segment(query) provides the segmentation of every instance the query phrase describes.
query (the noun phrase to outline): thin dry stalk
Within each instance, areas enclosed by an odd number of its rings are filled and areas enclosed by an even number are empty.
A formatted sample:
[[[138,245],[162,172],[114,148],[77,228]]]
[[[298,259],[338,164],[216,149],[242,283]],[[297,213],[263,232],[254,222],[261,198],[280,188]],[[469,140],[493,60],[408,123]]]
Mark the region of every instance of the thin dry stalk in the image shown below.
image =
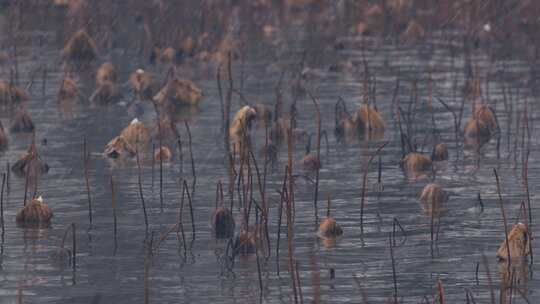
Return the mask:
[[[493,170],[496,179],[497,189],[499,200],[503,221],[505,235],[505,239],[507,251],[508,272],[511,268],[511,259],[509,241],[508,237],[507,224],[506,214],[505,213],[503,203],[499,178],[497,171],[494,167]]]
[[[392,267],[392,272],[394,288],[394,295],[393,293],[394,304],[398,304],[398,298],[397,279],[396,274],[395,261],[394,257],[392,241],[392,236],[390,232],[389,234],[389,244],[390,252]]]
[[[315,107],[316,111],[317,134],[317,160],[319,163],[321,162],[320,157],[321,131],[321,116],[319,106],[317,101],[315,97],[310,93],[309,94]],[[316,169],[315,183],[314,204],[315,223],[315,227],[318,227],[318,197],[320,169],[320,164]]]
[[[224,202],[222,184],[221,180],[219,180],[216,187],[216,197],[215,208],[216,210],[219,206],[223,206]]]
[[[313,299],[312,303],[316,304],[320,304],[321,302],[321,293],[320,274],[320,270],[319,270],[315,254],[312,252],[310,255],[310,268],[312,276],[311,283],[312,281],[313,295]]]
[[[149,304],[150,302],[150,272],[152,261],[153,236],[153,230],[148,244],[147,245],[144,263],[144,302],[145,304]]]
[[[297,286],[295,276],[294,257],[293,240],[294,236],[293,225],[293,215],[292,211],[294,203],[294,183],[292,175],[292,149],[293,145],[292,138],[292,129],[288,127],[288,187],[287,206],[286,210],[287,222],[288,234],[287,232],[288,242],[289,271],[291,278],[291,282],[294,295],[295,304],[299,303],[298,302]]]
[[[329,218],[330,216],[331,208],[331,204],[330,195],[328,195],[327,198],[327,208],[326,217]]]
[[[156,119],[158,130],[159,149],[161,152],[163,138],[162,133],[161,122],[160,124],[161,114],[158,105],[154,100],[153,104],[156,115]],[[160,207],[162,211],[163,209],[163,157],[160,157],[159,160],[160,188]],[[153,145],[152,157],[153,156],[155,155],[155,146]],[[172,72],[169,69],[169,73],[168,75]],[[152,165],[154,165],[154,162],[152,162]],[[152,175],[153,173],[153,168],[152,170]],[[153,180],[152,183],[153,185]]]
[[[230,124],[230,113],[232,96],[234,85],[233,86],[232,69],[232,61],[231,54],[229,51],[228,57],[227,68],[229,84],[229,88],[226,94],[224,109],[224,145],[226,154],[226,158],[235,159],[231,153],[230,144],[229,130]],[[227,170],[229,174],[229,193],[232,201],[234,190],[234,182],[233,167],[230,162],[225,161],[228,166]],[[220,79],[218,73],[218,84],[220,84]],[[234,159],[232,164],[234,166]]]
[[[479,269],[480,263],[478,262],[476,263],[475,276],[475,280],[477,287],[479,284]]]
[[[149,225],[146,207],[144,197],[142,183],[142,173],[140,160],[138,148],[136,150],[136,159],[138,171],[138,183],[139,193],[143,210],[145,223],[145,224],[147,230]]]
[[[247,198],[248,205],[246,217],[246,225],[248,228],[248,221],[250,217],[251,207],[252,209],[253,204],[255,204],[255,211],[260,210],[260,206],[255,201],[253,195],[253,176],[249,159],[248,160],[248,181],[247,185],[245,189],[245,195]]]
[[[220,100],[221,120],[221,131],[226,133],[227,129],[225,129],[225,108],[221,80],[221,65],[219,65],[217,69],[216,76],[216,78]]]
[[[240,158],[240,162],[237,177],[238,177],[237,182],[237,187],[239,206],[240,207],[245,209],[246,207],[246,198],[247,194],[245,193],[246,191],[245,180],[244,176],[246,171],[244,168],[246,159],[244,158]]]
[[[190,156],[192,172],[193,181],[192,186],[192,192],[191,192],[194,196],[195,192],[195,188],[197,177],[196,178],[195,161],[193,156],[192,143],[192,137],[189,125],[187,121],[185,121],[185,125],[188,135],[188,144]]]
[[[386,142],[379,146],[375,152],[369,159],[366,165],[364,170],[362,187],[361,202],[360,222],[361,230],[361,235],[365,234],[364,233],[363,221],[365,197],[367,184],[367,178],[369,167],[373,160],[389,142]]]
[[[166,240],[169,234],[176,230],[177,232],[178,230],[178,223],[171,225],[159,238],[156,244],[154,245],[152,250],[155,251],[159,250],[160,245]]]
[[[269,232],[268,229],[268,207],[266,201],[265,186],[262,181],[256,159],[254,155],[250,149],[248,154],[250,154],[256,171],[259,191],[261,199],[261,217],[263,222],[265,234],[265,240],[267,244],[267,253],[266,258],[269,258],[271,253]]]
[[[88,167],[89,155],[87,151],[87,142],[86,137],[87,136],[83,137],[83,154],[84,174],[87,193],[89,219],[90,225],[92,225],[92,210],[91,193],[89,180]]]
[[[10,165],[9,160],[6,164],[6,193],[9,194],[10,192]]]
[[[183,173],[183,154],[182,143],[181,138],[178,138],[177,143],[178,150],[179,154],[179,172],[181,176]]]
[[[234,181],[236,178],[237,173],[235,169],[235,160],[231,153],[230,155],[229,153],[229,162],[228,162],[230,170],[229,173],[229,179],[230,183],[233,182],[229,186],[229,195],[230,205],[230,209],[232,212],[234,205]]]
[[[23,206],[26,206],[27,197],[29,184],[29,179],[30,173],[27,169],[25,173],[25,182],[24,193]]]
[[[257,267],[258,277],[259,286],[260,294],[259,292],[260,298],[261,300],[263,296],[263,285],[261,272],[261,268],[259,256],[259,248],[258,248],[260,243],[259,240],[259,236],[257,232],[255,232],[255,240],[256,246],[257,248],[255,250]],[[258,227],[259,223],[259,221],[258,210],[256,209],[255,213],[256,225],[254,226]]]
[[[395,87],[394,87],[392,99],[392,107],[393,111],[397,113],[398,111],[397,112],[399,105],[399,101],[398,97],[400,85],[399,72],[398,70],[398,74],[396,77]]]
[[[530,148],[530,137],[528,140],[526,155],[523,164],[523,177],[525,188],[527,200],[527,206],[529,217],[528,222],[529,220],[529,225],[532,225],[532,221],[531,202],[529,189],[528,170],[528,164]],[[528,123],[528,118],[526,118],[526,123],[528,136],[530,136],[530,132],[528,128],[529,124]],[[530,226],[529,227],[529,231],[531,231]]]
[[[177,232],[176,230],[177,236],[180,232],[182,237],[182,242],[184,249],[184,254],[185,256],[187,250],[185,234],[183,224],[183,214],[184,200],[185,196],[184,194],[185,192],[183,182],[182,184],[182,193],[181,197],[177,223]]]
[[[485,255],[482,256],[482,257],[485,268],[486,273],[488,282],[488,286],[490,291],[490,294],[491,304],[495,304],[495,295],[493,287],[492,280],[487,259]]]
[[[384,189],[384,185],[382,181],[382,160],[380,155],[378,158],[378,169],[377,186],[378,196],[379,198]]]
[[[302,304],[304,303],[303,298],[302,287],[299,273],[298,269],[299,265],[299,263],[300,262],[296,261],[295,266],[296,279],[299,293],[300,303]]]
[[[321,133],[323,139],[324,137],[326,149],[326,157],[328,158],[330,153],[330,149],[329,145],[327,132],[326,130],[322,130]]]
[[[479,213],[483,213],[484,211],[484,207],[483,200],[482,200],[480,192],[477,195],[477,197],[479,204],[481,208],[481,212]]]
[[[392,236],[394,247],[396,246],[396,235],[397,229],[398,227],[403,236],[403,240],[401,241],[400,246],[404,244],[406,242],[407,238],[407,234],[405,230],[401,224],[400,223],[398,219],[394,217],[393,221]]]
[[[114,180],[113,176],[110,177],[111,197],[112,212],[113,218],[113,229],[114,227],[113,233],[114,231],[115,249],[116,247],[117,233],[117,222],[116,205],[115,188],[114,184]]]
[[[77,251],[76,238],[76,228],[75,223],[73,223],[71,224],[72,236],[72,263],[73,271],[77,270],[76,269],[76,255]]]
[[[268,165],[269,157],[268,159],[269,150],[268,152],[269,142],[269,133],[268,124],[265,123],[265,135],[264,158],[263,177],[263,190],[265,191],[266,187],[267,173],[268,169]],[[273,158],[275,157],[273,156],[272,156]]]
[[[156,158],[152,157],[151,165],[151,169],[152,173],[151,176],[151,185],[152,193],[154,193],[154,181],[155,163],[155,159]],[[156,143],[152,142],[152,154],[150,155],[154,156],[155,154],[155,144]]]
[[[283,204],[288,200],[287,195],[287,184],[288,170],[288,166],[285,167],[285,172],[281,189],[282,189],[280,193],[280,202],[278,216],[278,228],[277,235],[276,256],[276,264],[277,274],[279,277],[279,256],[280,244],[281,232],[283,209]]]
[[[439,279],[438,278],[437,286],[439,294],[439,304],[443,304],[445,303],[444,298],[444,289],[442,283],[443,282]]]
[[[45,96],[46,86],[47,75],[48,73],[47,67],[45,64],[42,68],[42,95]]]
[[[512,304],[513,295],[514,291],[515,283],[515,269],[513,269],[510,275],[510,285],[509,287],[505,286],[509,283],[505,282],[503,282],[501,289],[501,294],[500,298],[502,298],[506,299],[506,290],[508,287],[509,291],[509,296],[508,294],[509,299],[508,303],[511,304]]]
[[[354,274],[353,273],[353,278],[359,289],[362,297],[362,303],[364,304],[368,304],[368,298],[364,288],[362,286],[359,278]]]
[[[521,132],[520,127],[521,117],[523,112],[519,110],[519,105],[517,105],[516,114],[515,127],[514,142],[513,149],[514,159],[513,157],[514,165],[514,169],[518,168],[517,167],[518,149],[518,143],[520,136],[523,132]]]
[[[459,151],[459,143],[460,125],[460,120],[461,118],[458,119],[458,117],[454,111],[439,97],[435,98],[452,114],[454,122],[454,127],[455,141],[456,151]],[[463,109],[459,110],[462,111],[462,110]]]
[[[68,235],[68,233],[72,228],[71,226],[67,226],[64,231],[63,237],[62,238],[60,242],[60,246],[58,246],[62,249],[66,248],[65,247],[65,243]]]
[[[32,199],[37,197],[38,187],[38,180],[39,182],[38,173],[36,172],[34,172],[33,178],[34,176],[34,180],[33,187],[34,185],[33,193],[31,197],[32,197]],[[32,171],[36,171],[40,169],[34,168],[36,169],[32,169]]]
[[[160,200],[160,207],[162,211],[163,209],[163,157],[159,156],[159,182],[160,190],[159,194]],[[157,108],[156,106],[156,110],[158,122],[159,144],[160,155],[161,155],[162,143],[162,132],[159,120],[159,113],[157,112]],[[151,154],[154,155],[156,154]]]
[[[194,241],[196,233],[195,226],[194,213],[192,204],[192,200],[187,183],[184,179],[183,183],[183,188],[184,186],[183,194],[185,190],[185,192],[187,195],[190,212],[191,221],[192,227],[192,238]]]
[[[431,241],[430,245],[431,253],[432,259],[433,257],[433,252],[434,234],[434,223],[435,207],[436,209],[435,202],[436,197],[437,196],[433,195],[431,205],[430,224],[430,231]]]
[[[6,182],[6,173],[3,173],[2,176],[2,183],[0,195],[0,217],[2,232],[2,236],[4,235],[5,231],[4,211],[4,189]]]
[[[18,85],[19,81],[19,71],[18,58],[17,41],[16,34],[14,34],[13,39],[13,52],[14,70],[14,75],[15,85]]]

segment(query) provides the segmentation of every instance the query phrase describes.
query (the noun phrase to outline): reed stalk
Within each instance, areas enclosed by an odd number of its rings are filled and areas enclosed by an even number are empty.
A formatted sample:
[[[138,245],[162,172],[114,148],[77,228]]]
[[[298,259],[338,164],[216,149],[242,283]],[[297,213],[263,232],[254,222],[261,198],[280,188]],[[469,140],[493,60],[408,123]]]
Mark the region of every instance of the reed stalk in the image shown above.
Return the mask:
[[[497,189],[499,199],[499,203],[503,220],[504,229],[505,235],[505,240],[507,251],[508,272],[511,268],[511,259],[509,243],[507,226],[507,222],[506,215],[504,209],[500,183],[498,174],[496,169],[494,167],[493,170],[496,179]]]
[[[185,126],[187,131],[188,137],[188,144],[190,156],[192,172],[193,181],[192,186],[192,193],[194,197],[195,191],[195,187],[197,178],[196,173],[195,166],[195,162],[193,154],[192,145],[192,137],[189,125],[187,121],[185,121]]]
[[[140,197],[143,210],[145,223],[146,229],[148,229],[149,224],[145,201],[144,196],[142,184],[142,172],[139,154],[138,147],[136,150],[136,158],[138,173],[138,183],[139,195]]]
[[[364,212],[364,208],[365,198],[367,183],[367,178],[369,167],[373,160],[382,150],[388,143],[389,142],[384,143],[378,147],[374,154],[370,157],[364,169],[362,188],[361,197],[360,223],[361,231],[361,235],[365,234],[364,233],[364,216],[363,218]]]
[[[315,97],[310,93],[309,94],[315,107],[316,111],[317,136],[317,161],[321,164],[320,154],[321,134],[321,116],[320,112],[319,105]],[[315,227],[319,226],[318,225],[318,194],[319,190],[320,168],[320,164],[316,169],[315,184],[314,201],[313,205],[314,207],[315,223]]]
[[[86,136],[84,136],[83,139],[83,155],[84,175],[87,195],[88,205],[88,213],[90,225],[92,225],[93,220],[92,215],[92,203],[90,186],[89,179],[88,167],[89,155],[87,151],[87,143]]]

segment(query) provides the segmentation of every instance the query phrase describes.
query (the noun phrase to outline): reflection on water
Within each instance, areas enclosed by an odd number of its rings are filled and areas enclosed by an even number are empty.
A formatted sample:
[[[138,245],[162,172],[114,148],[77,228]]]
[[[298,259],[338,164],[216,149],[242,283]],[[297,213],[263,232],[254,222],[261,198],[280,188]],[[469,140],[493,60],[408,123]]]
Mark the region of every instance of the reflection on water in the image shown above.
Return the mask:
[[[531,297],[540,283],[533,274],[537,265],[531,264],[496,265],[495,253],[505,235],[492,168],[499,172],[508,224],[514,223],[521,201],[526,199],[522,167],[526,150],[530,144],[528,181],[533,205],[531,231],[535,236],[538,211],[533,200],[540,189],[540,177],[537,166],[535,71],[526,49],[508,55],[494,36],[480,36],[476,48],[463,47],[463,37],[455,30],[422,31],[403,14],[395,26],[385,26],[375,6],[368,11],[353,1],[312,4],[310,9],[302,9],[302,1],[253,1],[248,5],[241,1],[185,1],[181,6],[172,1],[95,2],[78,0],[63,8],[35,4],[11,6],[0,12],[1,45],[10,55],[9,65],[0,66],[1,78],[7,80],[16,72],[18,85],[28,91],[30,99],[26,106],[37,129],[36,140],[41,157],[51,169],[38,179],[37,195],[43,195],[54,212],[50,229],[19,228],[14,220],[25,196],[25,179],[11,174],[4,198],[5,233],[0,244],[0,303],[26,302],[53,303],[133,303],[144,298],[146,281],[151,302],[214,303],[259,302],[259,272],[262,280],[263,303],[290,303],[294,301],[289,272],[285,212],[279,229],[280,197],[288,149],[273,142],[266,149],[275,154],[277,165],[268,167],[267,188],[269,246],[256,255],[235,254],[235,241],[215,239],[210,220],[215,207],[215,186],[220,179],[228,189],[220,94],[215,75],[220,68],[223,95],[229,84],[226,65],[230,51],[234,84],[244,98],[234,93],[231,114],[246,104],[262,103],[274,110],[278,83],[283,104],[279,110],[286,121],[293,99],[297,111],[296,128],[299,134],[293,158],[298,161],[304,154],[309,135],[316,134],[315,108],[308,92],[317,97],[329,147],[322,143],[318,218],[324,214],[322,198],[332,196],[332,216],[344,230],[338,239],[318,239],[313,207],[314,175],[295,170],[294,251],[304,301],[318,303],[359,302],[364,296],[371,302],[383,302],[394,294],[392,267],[388,238],[396,218],[404,230],[397,232],[393,243],[398,297],[416,303],[437,293],[432,287],[441,279],[447,303],[463,301],[468,288],[478,303],[490,302],[490,289],[484,267],[479,267],[478,281],[475,267],[485,253],[497,297],[509,298],[512,293],[515,304]],[[136,117],[150,127],[155,125],[154,105],[132,92],[127,77],[141,67],[162,87],[172,63],[178,61],[176,73],[198,85],[204,95],[199,107],[179,107],[170,112],[183,143],[181,156],[175,141],[168,142],[174,155],[170,163],[152,162],[151,144],[141,153],[142,189],[150,224],[147,231],[141,204],[136,160],[113,161],[103,156],[104,146]],[[88,67],[70,75],[79,87],[79,98],[57,100],[65,76],[59,53],[71,33],[86,26],[98,45],[99,59]],[[455,137],[455,123],[461,131],[472,115],[473,94],[497,110],[501,142],[494,136],[478,150],[463,150],[463,140]],[[339,97],[352,114],[368,99],[385,123],[385,131],[344,138],[334,136],[337,123],[336,106]],[[91,107],[88,100],[96,88],[94,71],[105,60],[114,63],[122,96],[117,104]],[[420,179],[406,178],[399,162],[408,152],[417,151],[428,157],[436,144],[445,142],[450,160],[433,164],[433,170]],[[433,180],[450,194],[436,226],[437,241],[432,241],[431,207],[419,204],[418,193]],[[0,156],[1,168],[15,163],[32,142],[32,136],[9,133],[9,149]],[[193,227],[186,201],[183,210],[183,234],[170,228],[177,223],[182,194],[182,179],[192,186],[192,156],[197,178],[193,194]],[[66,226],[77,223],[77,264],[73,270],[60,245]],[[360,228],[363,170],[371,155],[385,141],[390,142],[369,168],[363,212],[363,236]],[[89,171],[93,223],[89,225],[88,204],[83,162],[83,136],[90,154]],[[264,124],[253,129],[254,151],[266,150]],[[429,15],[425,6],[417,11],[418,20],[444,19],[446,1],[442,1],[437,14]],[[237,233],[241,231],[242,207],[238,202],[232,208]],[[481,93],[465,90],[473,73],[480,79]],[[13,109],[2,108],[0,118],[6,127],[14,117]],[[163,53],[168,46],[186,53],[166,61]],[[110,177],[115,179],[116,229],[111,200]],[[385,35],[359,36],[377,24]],[[252,250],[262,233],[245,236]],[[159,242],[148,265],[148,244]],[[152,64],[148,60],[158,47],[162,56]],[[192,140],[191,158],[185,121],[189,123]],[[156,129],[152,130],[155,148],[160,147]],[[276,259],[278,228],[280,232],[280,255]],[[169,122],[163,122],[164,132],[172,132]],[[264,164],[264,153],[256,156],[259,165]],[[533,252],[540,250],[533,238]],[[483,208],[479,204],[477,193],[481,193]],[[68,240],[63,250],[73,249]],[[249,224],[261,227],[252,217]],[[522,127],[527,119],[529,134]],[[261,201],[256,188],[254,201]],[[440,97],[450,109],[436,101]],[[188,38],[196,45],[194,52]]]

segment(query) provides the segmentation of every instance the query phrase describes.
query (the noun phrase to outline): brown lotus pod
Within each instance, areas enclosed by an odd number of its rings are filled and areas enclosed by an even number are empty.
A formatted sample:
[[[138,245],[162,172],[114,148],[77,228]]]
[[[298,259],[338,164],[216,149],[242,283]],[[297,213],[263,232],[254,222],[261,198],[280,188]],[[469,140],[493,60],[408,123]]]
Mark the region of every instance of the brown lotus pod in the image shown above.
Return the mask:
[[[116,84],[112,82],[108,81],[104,81],[100,83],[94,92],[89,98],[91,103],[95,105],[105,105],[113,103],[117,101],[121,98],[121,94],[120,90]]]
[[[508,291],[513,292],[518,292],[524,294],[526,294],[529,285],[527,284],[530,279],[531,272],[530,270],[528,261],[525,259],[513,259],[510,262],[506,260],[500,260],[497,266],[500,280],[500,297],[503,299],[507,299],[509,295]]]
[[[310,154],[306,154],[300,161],[299,165],[300,165],[302,169],[309,171],[315,171],[321,168],[321,163],[319,159],[316,155]]]
[[[42,160],[39,154],[36,146],[34,142],[32,142],[27,150],[11,167],[12,172],[18,176],[23,176],[27,174],[43,174],[48,172],[49,168],[48,164]]]
[[[166,47],[162,52],[160,58],[162,63],[171,63],[175,62],[177,52],[174,48],[170,47]]]
[[[406,29],[400,34],[400,40],[403,42],[412,43],[417,42],[421,40],[425,37],[426,34],[424,28],[415,20],[411,20],[407,25]]]
[[[492,135],[498,131],[498,125],[496,116],[493,110],[487,105],[484,104],[477,107],[475,104],[474,116],[467,123],[465,127],[464,133],[464,137],[465,145],[471,147],[480,147],[487,143],[491,139]]]
[[[351,117],[344,116],[338,120],[334,131],[336,135],[336,136],[340,138],[344,136],[354,137],[358,135],[358,131],[356,123],[353,121]]]
[[[96,44],[94,40],[89,36],[87,32],[83,30],[78,30],[80,31],[75,32],[72,36],[67,42],[62,52],[62,58],[67,61],[75,62],[88,63],[92,61],[97,58],[98,53]]]
[[[10,132],[15,133],[29,133],[34,131],[35,127],[30,115],[27,111],[23,109],[19,109],[15,115],[13,119],[12,123],[10,127]]]
[[[67,76],[62,80],[62,83],[60,89],[58,93],[58,100],[61,101],[68,100],[72,100],[78,97],[79,95],[79,91],[78,87],[76,83],[71,77]]]
[[[491,133],[494,133],[498,128],[498,126],[496,116],[492,109],[488,106],[484,104],[476,108],[474,115],[475,118],[482,122],[487,126]]]
[[[96,83],[98,86],[106,82],[116,83],[117,81],[117,74],[115,69],[111,62],[104,62],[98,69],[96,75]]]
[[[256,238],[256,236],[254,231],[249,231],[243,230],[236,236],[233,247],[235,254],[254,254],[257,249]]]
[[[465,97],[469,99],[475,100],[480,97],[482,93],[481,90],[481,79],[473,76],[474,77],[468,77],[465,81],[462,91],[463,91],[464,98]]]
[[[154,160],[157,161],[161,161],[166,162],[170,161],[172,157],[172,153],[170,149],[169,148],[165,146],[161,146],[154,154]]]
[[[51,218],[53,217],[53,213],[51,209],[44,203],[41,196],[37,198],[26,204],[26,206],[21,209],[17,212],[16,219],[17,223],[22,224],[31,224],[46,225],[50,224]]]
[[[161,142],[166,142],[171,143],[175,142],[178,138],[178,133],[175,126],[174,122],[170,118],[166,117],[162,117],[153,127],[151,132],[152,136],[158,143],[161,138]]]
[[[360,134],[373,133],[380,133],[384,132],[385,128],[385,123],[378,111],[377,112],[374,108],[367,105],[362,105],[357,111],[353,117],[353,121],[356,125],[360,133]]]
[[[233,237],[234,234],[235,222],[232,212],[228,208],[224,207],[219,207],[214,210],[212,215],[211,222],[213,231],[216,238],[220,239]]]
[[[341,227],[336,221],[336,220],[330,217],[327,217],[320,223],[318,231],[318,235],[321,237],[326,238],[335,238],[340,236],[344,233]]]
[[[432,164],[432,160],[428,157],[420,153],[414,152],[409,152],[401,161],[401,166],[407,175],[415,178],[423,175],[427,175],[431,173],[433,168]]]
[[[465,127],[464,134],[464,139],[465,145],[471,147],[471,146],[480,147],[487,143],[491,137],[491,132],[488,126],[482,121],[478,119],[473,118],[468,121]]]
[[[4,80],[0,80],[0,105],[8,105],[19,104],[28,100],[29,98],[26,92],[20,88]]]
[[[248,134],[251,129],[252,123],[256,118],[256,110],[252,107],[248,106],[244,106],[244,107],[237,111],[229,128],[229,132],[230,138],[234,144],[238,144],[243,143]]]
[[[366,23],[367,30],[371,33],[380,33],[383,31],[385,20],[385,13],[382,7],[377,4],[373,4],[366,9],[364,15],[364,19]]]
[[[182,51],[186,54],[191,56],[194,54],[196,45],[194,39],[190,36],[188,36],[182,41],[181,46]]]
[[[528,229],[526,225],[522,223],[518,223],[513,226],[511,230],[508,234],[508,244],[510,248],[510,255],[511,259],[518,258],[523,258],[529,255],[530,253],[529,238]],[[501,260],[508,260],[508,249],[506,241],[506,237],[502,242],[497,252],[497,257]]]
[[[135,156],[136,152],[135,148],[129,144],[127,140],[125,140],[122,136],[118,136],[114,138],[106,145],[104,153],[106,156],[114,159],[121,158],[130,158]]]
[[[191,80],[172,78],[174,79],[169,80],[165,86],[155,95],[153,99],[160,105],[165,106],[168,104],[179,107],[186,106],[195,106],[199,104],[202,98],[202,92]]]
[[[141,69],[138,69],[130,75],[129,80],[131,86],[134,92],[137,99],[140,100],[151,100],[153,95],[154,85],[153,80],[150,74]]]
[[[440,185],[434,183],[430,183],[425,186],[422,191],[420,195],[420,200],[423,204],[424,210],[427,214],[432,214],[437,215],[441,214],[444,210],[444,206],[447,202],[449,197],[448,193],[442,189]]]
[[[138,145],[140,149],[148,144],[150,140],[150,132],[144,124],[136,118],[131,121],[129,125],[122,130],[120,134],[120,137],[124,138],[132,147],[136,147]]]
[[[287,131],[289,127],[289,120],[288,120],[281,117],[272,122],[270,130],[270,135],[269,137],[279,144],[280,143],[285,139],[287,135]]]
[[[448,151],[447,147],[444,143],[440,143],[436,145],[435,145],[432,152],[432,156],[431,157],[432,161],[443,161],[448,160]]]

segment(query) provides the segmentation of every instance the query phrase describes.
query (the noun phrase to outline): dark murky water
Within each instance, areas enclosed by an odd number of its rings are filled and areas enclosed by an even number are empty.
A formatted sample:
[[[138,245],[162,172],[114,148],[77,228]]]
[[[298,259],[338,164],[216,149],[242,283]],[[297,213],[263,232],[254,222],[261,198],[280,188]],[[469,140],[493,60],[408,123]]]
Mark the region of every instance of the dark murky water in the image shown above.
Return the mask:
[[[447,212],[442,218],[438,241],[431,250],[430,217],[423,213],[417,195],[430,179],[407,180],[399,167],[401,148],[391,100],[397,74],[402,81],[399,99],[403,105],[408,105],[412,81],[418,79],[419,101],[415,121],[419,145],[432,129],[430,114],[427,106],[429,69],[433,78],[436,94],[457,110],[461,101],[461,93],[454,99],[454,80],[460,91],[464,84],[464,62],[459,43],[460,38],[435,32],[425,43],[409,46],[378,38],[365,38],[366,57],[371,71],[377,78],[377,105],[389,126],[383,139],[339,144],[333,135],[334,104],[340,95],[352,110],[362,102],[362,40],[343,31],[331,32],[315,21],[297,22],[290,18],[269,36],[249,32],[242,60],[233,64],[236,82],[244,75],[243,92],[249,99],[272,105],[275,99],[274,89],[283,68],[293,69],[307,49],[306,66],[310,69],[307,86],[320,101],[323,129],[329,131],[329,152],[322,146],[323,166],[320,175],[319,216],[324,215],[324,199],[329,193],[333,201],[333,215],[343,227],[344,235],[333,248],[328,248],[316,237],[313,214],[313,185],[303,179],[297,179],[295,238],[295,256],[298,260],[304,300],[333,303],[361,302],[361,291],[352,276],[357,276],[370,301],[382,302],[393,294],[393,282],[388,237],[395,217],[406,230],[406,239],[399,236],[394,252],[399,296],[407,303],[418,303],[426,295],[431,299],[438,277],[443,281],[447,303],[465,302],[465,289],[470,289],[478,303],[488,303],[490,296],[487,277],[482,263],[476,284],[475,266],[486,255],[497,299],[501,280],[495,254],[504,234],[493,169],[497,168],[502,179],[503,196],[509,222],[514,222],[525,193],[521,175],[520,154],[514,156],[516,110],[522,110],[527,95],[532,128],[529,178],[533,220],[540,216],[536,203],[539,187],[537,125],[537,101],[526,83],[531,67],[517,58],[493,62],[482,48],[471,53],[480,75],[490,75],[489,102],[497,109],[502,130],[501,158],[497,159],[495,139],[483,147],[479,155],[455,146],[452,115],[438,102],[433,102],[437,130],[450,149],[450,161],[440,165],[435,180],[451,193]],[[123,303],[142,302],[144,295],[145,249],[146,233],[139,195],[135,161],[122,165],[114,164],[101,156],[105,144],[136,116],[127,109],[132,97],[126,84],[121,104],[91,109],[85,101],[60,109],[56,96],[62,77],[59,54],[65,35],[59,11],[49,8],[46,12],[25,13],[23,18],[36,18],[19,30],[18,65],[21,86],[29,83],[33,71],[46,64],[48,71],[45,92],[40,76],[35,76],[28,108],[37,127],[37,138],[48,142],[38,148],[52,169],[39,180],[39,192],[55,212],[51,229],[24,229],[16,226],[15,215],[23,200],[25,180],[12,175],[5,205],[6,228],[0,259],[0,303],[15,303],[20,296],[25,303]],[[214,206],[216,182],[227,178],[223,160],[223,136],[220,130],[220,108],[214,66],[192,62],[180,67],[180,73],[191,79],[203,89],[205,96],[198,112],[188,114],[192,134],[197,180],[194,200],[196,236],[185,256],[173,232],[161,244],[150,269],[150,300],[156,303],[249,303],[260,301],[255,257],[237,258],[233,271],[228,273],[222,262],[227,244],[212,237],[209,221]],[[164,167],[164,205],[161,211],[159,197],[159,171],[153,173],[150,158],[143,162],[143,179],[151,229],[156,239],[176,222],[181,190],[178,184],[179,177],[192,178],[188,161],[181,173],[178,158]],[[269,260],[262,259],[263,303],[293,303],[287,266],[285,234],[282,239],[280,275],[276,272],[275,251],[278,197],[287,151],[282,148],[277,169],[269,174],[268,184],[272,254]],[[141,66],[161,77],[166,72],[167,66],[150,67],[134,46],[138,28],[128,16],[119,16],[120,29],[113,38],[113,50],[102,52],[100,61],[111,60],[116,66],[123,82],[132,71]],[[366,200],[364,237],[360,232],[360,211],[362,171],[368,158],[383,141],[391,141],[382,153],[383,193],[376,192],[377,164],[370,166]],[[77,223],[78,250],[76,271],[51,259],[67,225]],[[89,225],[85,184],[81,159],[83,135],[91,152],[90,177],[93,205],[93,225]],[[305,130],[315,131],[315,111],[310,98],[303,97],[298,100],[298,125]],[[14,162],[27,147],[32,138],[10,134],[10,149],[0,157],[0,163]],[[520,88],[521,98],[513,103],[514,111],[510,122],[503,106],[503,87]],[[525,296],[533,300],[540,283],[534,274],[539,268],[533,263],[523,288]],[[112,174],[116,183],[118,234],[114,239],[110,181]],[[3,46],[9,45],[9,20],[2,15]],[[138,118],[150,126],[155,116],[149,105]],[[93,77],[79,79],[87,96],[93,89]],[[10,113],[6,110],[0,115],[4,125],[9,125]],[[471,116],[470,103],[467,99],[462,120]],[[476,198],[480,191],[486,208],[481,212]],[[329,67],[351,63],[339,72],[329,71]],[[1,68],[2,79],[9,79],[9,66]],[[178,123],[183,139],[188,138],[183,123]],[[303,145],[298,144],[295,159],[303,155]],[[263,143],[261,130],[255,133],[259,147]],[[538,235],[538,226],[532,221],[532,235]],[[342,50],[333,48],[336,41],[344,42]],[[451,47],[457,48],[458,55],[452,60]],[[239,100],[234,100],[233,111],[239,109]],[[533,240],[533,252],[539,252],[540,248]],[[427,141],[425,151],[431,150],[432,142]],[[286,102],[291,101],[287,84]],[[516,294],[515,302],[523,300]]]

